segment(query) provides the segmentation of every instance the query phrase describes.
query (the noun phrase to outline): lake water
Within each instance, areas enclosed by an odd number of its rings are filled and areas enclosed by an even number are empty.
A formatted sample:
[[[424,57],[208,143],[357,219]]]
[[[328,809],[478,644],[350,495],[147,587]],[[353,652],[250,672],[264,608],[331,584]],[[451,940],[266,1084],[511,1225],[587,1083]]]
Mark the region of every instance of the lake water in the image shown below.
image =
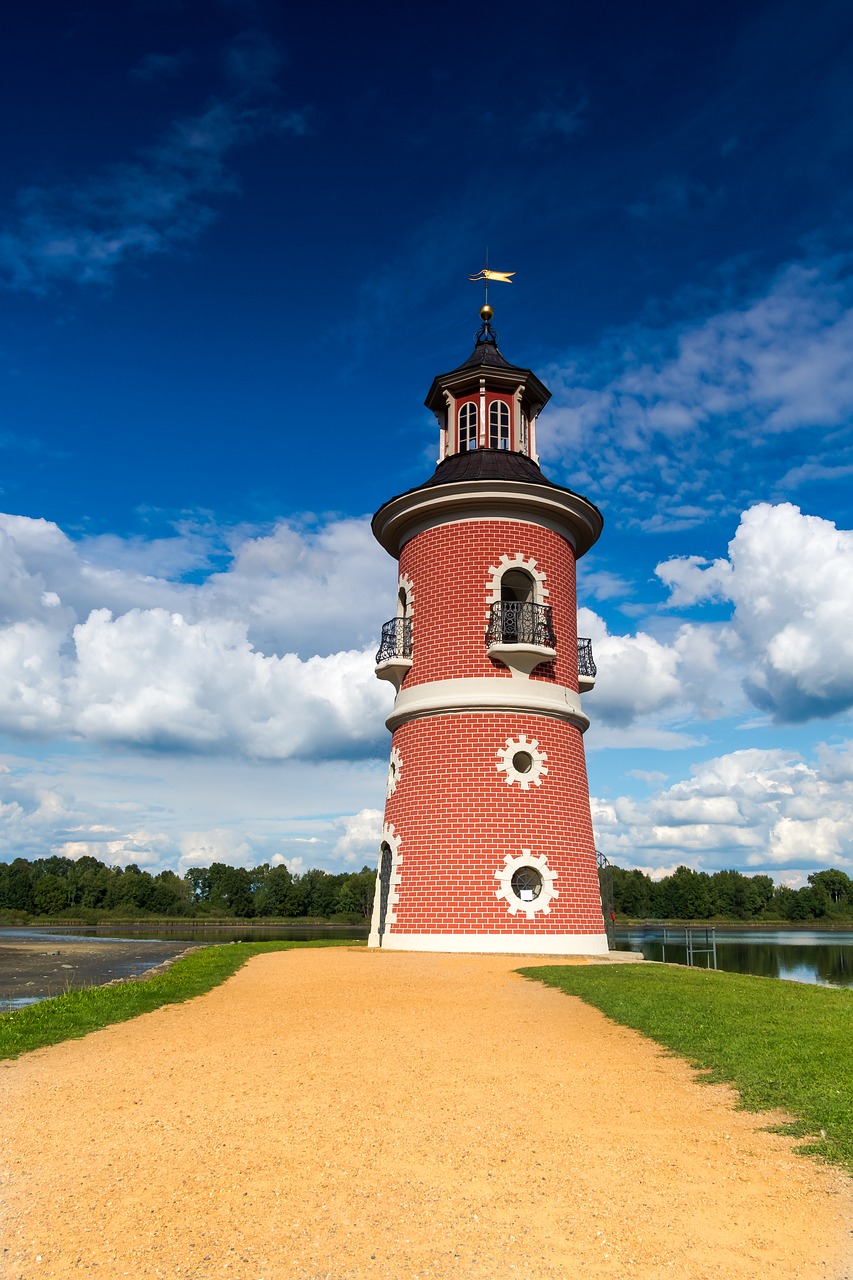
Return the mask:
[[[368,939],[369,925],[279,926],[266,926],[250,924],[234,925],[200,925],[196,922],[152,926],[136,923],[105,926],[72,926],[50,925],[50,936],[123,940],[149,939],[193,943],[226,943],[234,941],[293,941],[332,938],[348,940]],[[30,937],[41,936],[29,929],[0,929],[0,936]]]
[[[115,953],[97,969],[97,957],[90,959],[95,968],[87,976],[87,984],[107,981],[118,974],[140,973],[163,958],[161,954],[142,954],[141,941],[173,945],[174,954],[183,949],[179,944],[285,940],[292,941],[328,938],[366,940],[368,926],[199,926],[195,921],[172,926],[154,928],[139,924],[104,927],[52,927],[49,932],[24,929],[0,929],[0,952],[4,939],[41,944],[48,948],[76,939],[101,940],[105,943],[125,944],[118,968]],[[853,988],[853,931],[716,929],[717,964],[720,969],[813,984]],[[664,960],[663,929],[659,925],[616,930],[616,949],[641,951],[648,960]],[[672,930],[666,945],[665,959],[679,964],[686,961],[683,930]],[[16,1003],[56,993],[53,987],[29,984],[31,991],[16,990]],[[705,965],[707,957],[697,954],[695,963]],[[6,994],[0,972],[0,996]],[[69,970],[69,963],[61,964],[63,976]],[[697,940],[705,930],[695,930]]]
[[[853,988],[853,931],[716,929],[717,968],[724,970],[819,985]],[[616,950],[640,950],[647,960],[664,959],[663,927],[616,929]],[[670,962],[686,963],[683,929],[668,931],[665,959]],[[704,945],[704,929],[695,929],[693,938]],[[706,955],[696,955],[696,965],[705,965]],[[681,946],[673,941],[681,937]]]
[[[101,985],[110,981],[141,976],[155,966],[181,955],[188,945],[256,941],[332,939],[359,940],[368,938],[368,926],[279,927],[233,926],[199,927],[197,921],[163,927],[124,924],[110,927],[53,926],[49,929],[0,928],[0,1012],[7,1012],[72,989]]]

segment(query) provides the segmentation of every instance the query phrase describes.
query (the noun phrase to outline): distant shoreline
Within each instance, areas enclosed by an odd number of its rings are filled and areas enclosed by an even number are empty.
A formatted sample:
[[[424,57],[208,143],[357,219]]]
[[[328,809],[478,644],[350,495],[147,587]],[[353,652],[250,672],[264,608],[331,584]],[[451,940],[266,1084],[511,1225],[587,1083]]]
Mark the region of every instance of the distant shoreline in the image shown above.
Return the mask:
[[[105,931],[126,928],[130,929],[215,931],[225,929],[239,929],[243,931],[276,930],[322,930],[335,931],[369,928],[369,920],[345,921],[323,918],[221,917],[213,919],[184,916],[178,917],[129,917],[102,919],[95,921],[78,918],[47,918],[24,920],[3,919],[0,915],[0,929],[24,929],[33,932],[87,930]],[[853,932],[853,917],[812,919],[804,921],[715,919],[701,920],[632,918],[615,920],[616,930],[649,929],[698,929],[713,928],[720,932],[735,931]]]

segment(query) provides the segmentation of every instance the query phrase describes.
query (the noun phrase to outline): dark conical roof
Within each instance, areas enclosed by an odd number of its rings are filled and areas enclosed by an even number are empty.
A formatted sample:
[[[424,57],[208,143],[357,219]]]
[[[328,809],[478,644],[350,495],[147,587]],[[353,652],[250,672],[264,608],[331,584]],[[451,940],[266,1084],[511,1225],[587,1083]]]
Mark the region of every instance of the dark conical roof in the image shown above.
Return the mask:
[[[466,368],[484,366],[511,368],[516,368],[503,357],[498,348],[497,341],[483,340],[478,340],[472,354],[459,368]]]
[[[556,488],[561,488],[545,477],[537,463],[525,454],[496,449],[483,448],[451,455],[439,463],[433,475],[420,488],[473,480],[489,481],[494,480],[522,482]]]
[[[434,380],[425,401],[427,407],[437,411],[444,403],[443,393],[446,389],[457,395],[471,384],[480,376],[491,376],[496,386],[500,385],[504,389],[520,385],[526,388],[526,395],[536,407],[530,411],[535,415],[550,397],[550,393],[531,370],[513,364],[506,360],[499,350],[495,331],[485,327],[477,336],[473,352],[464,362],[447,373],[437,376]]]

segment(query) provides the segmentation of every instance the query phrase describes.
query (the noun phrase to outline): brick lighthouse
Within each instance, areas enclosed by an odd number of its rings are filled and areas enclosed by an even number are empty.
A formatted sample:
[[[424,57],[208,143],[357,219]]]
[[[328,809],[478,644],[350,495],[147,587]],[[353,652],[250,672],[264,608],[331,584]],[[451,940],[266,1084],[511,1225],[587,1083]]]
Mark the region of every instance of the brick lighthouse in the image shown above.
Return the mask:
[[[601,535],[602,515],[589,500],[548,480],[538,467],[536,421],[551,394],[533,372],[510,364],[500,352],[487,301],[473,352],[458,368],[435,378],[425,401],[439,422],[439,462],[427,482],[387,501],[372,518],[375,537],[399,563],[396,615],[383,626],[375,673],[394,684],[397,696],[386,725],[393,732],[383,829],[369,946],[412,950],[554,954],[607,952],[607,941],[601,903],[582,734],[589,725],[579,695],[594,686],[590,641],[577,638],[575,563]]]

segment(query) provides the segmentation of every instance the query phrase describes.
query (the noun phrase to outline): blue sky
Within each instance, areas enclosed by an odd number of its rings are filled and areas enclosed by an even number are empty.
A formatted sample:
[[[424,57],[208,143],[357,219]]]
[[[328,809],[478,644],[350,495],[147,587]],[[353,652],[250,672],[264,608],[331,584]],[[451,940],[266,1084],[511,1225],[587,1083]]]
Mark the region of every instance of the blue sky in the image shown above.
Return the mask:
[[[843,2],[674,3],[410,8],[150,0],[62,5],[36,2],[7,17],[0,57],[5,113],[0,214],[0,599],[0,858],[61,852],[158,867],[269,860],[336,869],[373,860],[389,742],[383,723],[390,690],[372,677],[379,625],[393,610],[395,567],[369,536],[368,517],[385,498],[428,477],[435,459],[436,429],[421,402],[432,378],[469,354],[480,295],[466,277],[484,262],[518,274],[493,292],[502,349],[511,361],[534,368],[554,393],[539,437],[547,474],[589,496],[605,511],[605,534],[580,573],[581,631],[593,637],[599,668],[587,744],[597,843],[615,862],[661,874],[682,862],[709,870],[732,866],[799,884],[816,867],[853,865],[853,623],[851,174],[853,11]]]

